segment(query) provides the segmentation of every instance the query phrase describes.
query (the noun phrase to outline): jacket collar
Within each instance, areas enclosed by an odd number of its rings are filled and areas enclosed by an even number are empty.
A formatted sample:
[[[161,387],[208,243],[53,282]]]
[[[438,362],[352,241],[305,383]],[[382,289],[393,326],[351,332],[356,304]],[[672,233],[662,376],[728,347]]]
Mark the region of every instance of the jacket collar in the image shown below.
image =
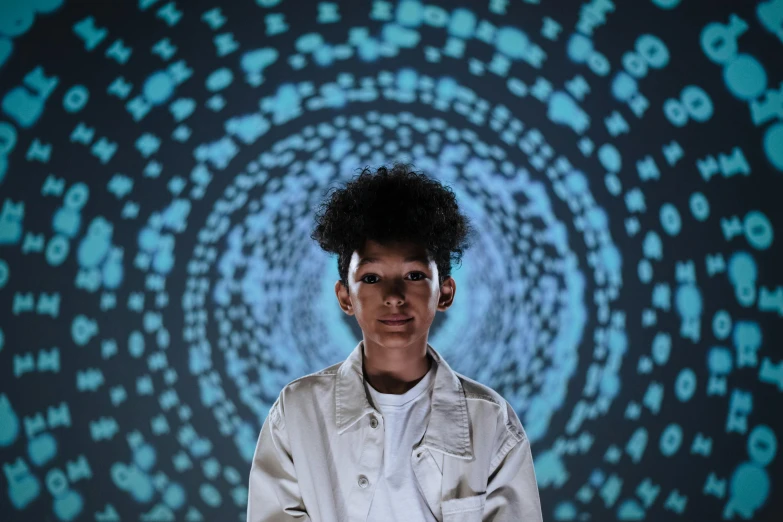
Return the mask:
[[[427,350],[437,365],[432,396],[431,412],[421,445],[458,458],[472,459],[473,455],[469,433],[467,403],[461,382],[451,368],[435,349],[428,342]],[[371,404],[364,384],[363,359],[363,341],[360,341],[346,360],[338,367],[335,399],[336,403],[336,422],[339,435],[367,414],[379,413]]]

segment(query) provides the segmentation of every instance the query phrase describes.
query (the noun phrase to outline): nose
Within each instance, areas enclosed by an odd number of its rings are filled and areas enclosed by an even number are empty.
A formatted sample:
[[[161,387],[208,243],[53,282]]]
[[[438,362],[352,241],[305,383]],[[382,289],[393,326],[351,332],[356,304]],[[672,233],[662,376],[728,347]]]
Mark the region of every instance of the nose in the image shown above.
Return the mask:
[[[387,305],[392,304],[396,304],[398,305],[404,303],[405,300],[403,291],[404,287],[404,281],[395,279],[392,279],[386,289],[386,294],[385,301]]]
[[[397,293],[388,294],[385,300],[387,305],[388,304],[401,304],[405,302],[404,298],[401,294]]]

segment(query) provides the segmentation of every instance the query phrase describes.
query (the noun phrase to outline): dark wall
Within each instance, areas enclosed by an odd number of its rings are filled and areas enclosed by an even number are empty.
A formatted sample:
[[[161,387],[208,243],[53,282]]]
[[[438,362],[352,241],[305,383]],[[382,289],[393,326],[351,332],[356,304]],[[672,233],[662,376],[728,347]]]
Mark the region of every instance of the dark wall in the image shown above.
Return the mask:
[[[309,237],[314,208],[329,188],[347,181],[362,169],[404,160],[452,187],[481,237],[452,274],[459,285],[455,305],[432,324],[429,339],[456,371],[497,389],[514,407],[531,438],[545,520],[772,520],[781,509],[777,450],[783,377],[780,237],[783,178],[783,2],[660,0],[418,2],[114,1],[11,0],[0,6],[0,519],[21,520],[138,520],[144,512],[159,520],[244,520],[250,459],[268,409],[285,383],[343,360],[362,336],[354,319],[340,312],[333,292],[337,260],[321,252]]]

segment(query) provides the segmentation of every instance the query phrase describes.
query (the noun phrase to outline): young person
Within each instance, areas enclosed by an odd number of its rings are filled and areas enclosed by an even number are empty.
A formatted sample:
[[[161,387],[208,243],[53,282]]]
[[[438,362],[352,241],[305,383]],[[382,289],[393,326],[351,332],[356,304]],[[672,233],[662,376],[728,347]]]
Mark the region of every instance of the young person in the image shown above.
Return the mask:
[[[411,171],[406,164],[396,164],[390,169],[381,166],[374,175],[367,169],[321,204],[312,236],[325,251],[338,254],[339,279],[334,286],[338,304],[345,313],[356,318],[363,337],[345,361],[297,379],[284,387],[263,423],[250,470],[247,522],[288,521],[338,522],[393,521],[489,521],[542,522],[542,514],[529,441],[517,415],[506,400],[494,390],[452,370],[437,350],[428,343],[429,330],[437,312],[446,312],[455,300],[456,284],[450,274],[452,257],[459,261],[475,229],[460,212],[453,192],[431,178]]]

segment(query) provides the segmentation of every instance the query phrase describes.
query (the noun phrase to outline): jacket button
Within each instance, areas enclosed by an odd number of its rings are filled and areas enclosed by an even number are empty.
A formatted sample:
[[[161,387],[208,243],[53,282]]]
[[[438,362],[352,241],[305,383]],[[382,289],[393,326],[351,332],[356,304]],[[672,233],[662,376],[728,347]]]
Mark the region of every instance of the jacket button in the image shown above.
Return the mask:
[[[370,423],[370,424],[373,429],[377,428],[378,424],[378,422],[375,416],[371,416]]]
[[[367,478],[363,475],[360,475],[358,481],[358,483],[361,488],[365,488],[368,486],[369,482]]]

